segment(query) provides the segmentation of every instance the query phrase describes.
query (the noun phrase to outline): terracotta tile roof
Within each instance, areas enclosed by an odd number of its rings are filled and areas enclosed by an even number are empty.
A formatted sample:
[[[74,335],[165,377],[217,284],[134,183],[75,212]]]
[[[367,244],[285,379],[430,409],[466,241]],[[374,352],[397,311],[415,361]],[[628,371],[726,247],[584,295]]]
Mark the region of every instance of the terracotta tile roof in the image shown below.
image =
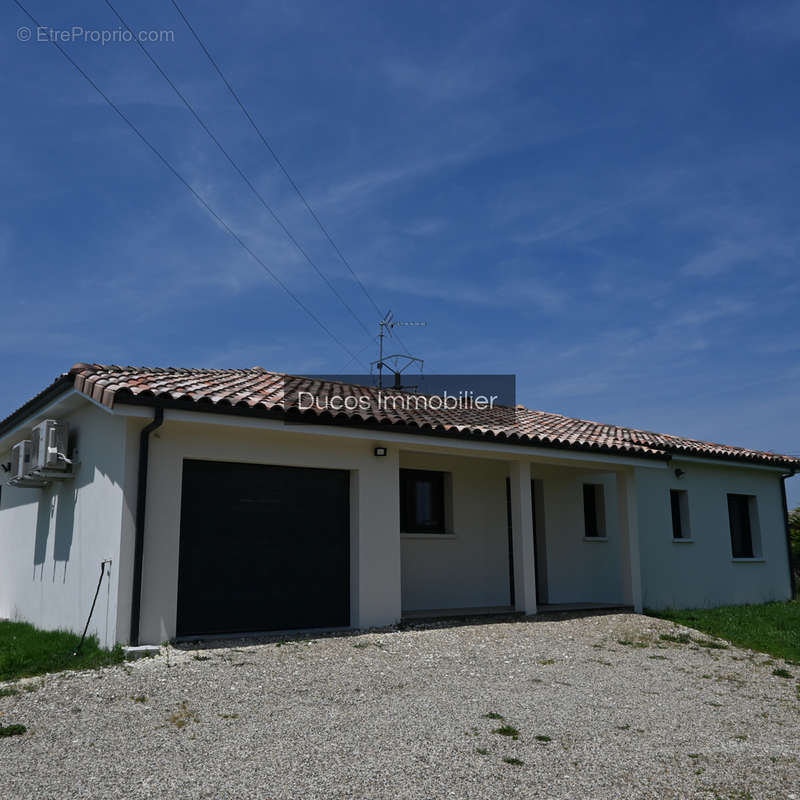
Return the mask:
[[[485,438],[519,444],[596,451],[659,458],[679,454],[730,460],[739,460],[800,469],[799,458],[572,418],[522,407],[497,407],[485,410],[471,409],[451,410],[405,409],[389,410],[377,407],[377,388],[328,382],[271,372],[259,367],[239,370],[126,367],[77,363],[67,374],[74,377],[74,389],[111,408],[117,402],[158,402],[179,407],[291,418],[360,425],[396,426],[404,431]],[[306,391],[321,399],[336,395],[364,399],[367,409],[333,411],[317,408],[300,410],[297,399],[299,391]]]
[[[681,455],[751,462],[800,470],[800,458],[573,418],[518,406],[488,409],[432,410],[424,408],[394,409],[378,408],[377,388],[320,381],[268,371],[259,367],[238,370],[128,367],[78,363],[0,423],[1,436],[70,387],[109,408],[118,403],[158,404],[201,411],[213,411],[372,427],[393,427],[400,432],[487,439],[512,444],[594,451],[653,458]],[[335,395],[362,400],[367,409],[324,411],[324,399]],[[297,393],[303,390],[321,399],[322,408],[300,410]]]

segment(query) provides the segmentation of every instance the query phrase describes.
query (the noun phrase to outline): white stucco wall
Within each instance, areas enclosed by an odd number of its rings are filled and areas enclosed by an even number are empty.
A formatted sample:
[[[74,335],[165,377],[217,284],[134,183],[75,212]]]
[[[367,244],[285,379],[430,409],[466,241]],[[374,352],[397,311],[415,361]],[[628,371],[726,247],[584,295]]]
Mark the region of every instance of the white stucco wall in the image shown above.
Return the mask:
[[[777,472],[738,466],[682,461],[675,459],[668,471],[638,471],[637,480],[642,581],[645,607],[660,608],[704,607],[731,604],[757,603],[790,598],[790,588],[785,531],[779,476]],[[756,496],[763,559],[751,561],[735,561],[732,557],[727,500],[727,493],[737,493]],[[692,542],[674,542],[672,535],[669,489],[687,490]],[[678,467],[686,472],[679,481],[673,472]]]
[[[30,622],[43,629],[65,629],[81,633],[85,624],[100,574],[100,561],[111,558],[112,564],[106,571],[89,631],[96,634],[103,645],[110,646],[117,640],[117,604],[120,524],[122,516],[126,442],[125,437],[126,422],[85,402],[80,409],[59,418],[69,423],[71,437],[75,436],[80,464],[75,477],[64,481],[55,481],[43,489],[26,489],[3,485],[0,503],[0,617]],[[31,430],[22,430],[16,440],[28,438]],[[2,463],[10,461],[10,451],[0,455]],[[10,475],[2,472],[2,481],[6,485]]]
[[[175,636],[182,467],[185,458],[350,470],[351,480],[351,625],[361,628],[397,622],[402,611],[503,606],[509,604],[509,579],[506,486],[510,460],[519,450],[481,451],[478,445],[440,444],[429,438],[374,438],[366,432],[354,436],[212,415],[198,421],[190,414],[168,412],[164,426],[152,435],[142,591],[141,642],[157,643]],[[618,512],[617,468],[630,471],[634,516],[638,524],[639,568],[645,606],[654,608],[704,606],[789,598],[789,579],[779,477],[775,471],[686,460],[652,468],[606,463],[572,465],[557,463],[558,453],[547,453],[531,464],[530,475],[542,483],[537,520],[543,526],[549,603],[630,603],[630,559]],[[67,413],[47,415],[67,420],[76,436],[80,466],[76,478],[39,490],[4,487],[0,504],[0,617],[28,620],[41,627],[83,630],[103,558],[112,558],[111,568],[104,580],[90,629],[105,645],[127,641],[129,632],[139,431],[153,418],[151,409],[132,416],[114,415],[76,399]],[[400,536],[398,468],[439,469],[449,473],[452,537]],[[731,558],[726,494],[732,492],[757,496],[762,559],[739,563]],[[604,484],[607,541],[585,541],[582,484]],[[693,543],[673,543],[668,489],[688,490]],[[374,446],[388,446],[388,457],[374,457]],[[673,476],[676,465],[687,472],[680,481]],[[21,430],[15,440],[25,438],[30,431]]]
[[[544,534],[547,562],[547,602],[552,604],[581,602],[626,603],[624,571],[627,563],[620,532],[615,475],[611,473],[532,464],[532,477],[541,481],[544,509]],[[583,483],[603,484],[604,490],[607,540],[586,541],[583,508]]]
[[[401,535],[402,574],[402,606],[404,611],[506,606],[510,604],[510,585],[506,493],[507,462],[502,461],[426,453],[400,452],[400,467],[443,471],[449,474],[451,517],[449,534]]]
[[[350,470],[351,477],[351,626],[362,628],[390,624],[399,620],[401,611],[400,576],[399,490],[397,479],[398,449],[390,446],[386,457],[374,457],[373,449],[380,441],[309,435],[299,426],[281,426],[276,430],[241,427],[229,419],[220,418],[221,424],[202,424],[166,419],[163,426],[151,435],[143,574],[141,625],[141,643],[157,643],[174,637],[176,629],[182,465],[184,459],[200,459]],[[220,555],[224,558],[224,542],[220,542]],[[130,421],[139,430],[142,421]]]

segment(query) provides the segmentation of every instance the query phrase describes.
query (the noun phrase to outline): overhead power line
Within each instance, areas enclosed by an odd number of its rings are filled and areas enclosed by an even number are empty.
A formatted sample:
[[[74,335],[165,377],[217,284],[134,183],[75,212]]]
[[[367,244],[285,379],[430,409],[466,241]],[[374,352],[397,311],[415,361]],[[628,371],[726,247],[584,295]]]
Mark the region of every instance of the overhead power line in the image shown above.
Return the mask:
[[[222,144],[218,138],[210,129],[193,106],[172,80],[159,63],[142,42],[138,33],[125,20],[109,0],[105,0],[106,4],[116,16],[122,24],[132,35],[133,40],[169,85],[235,170],[299,252],[322,279],[345,308],[361,327],[368,336],[372,335],[370,330],[301,245],[285,224]]]
[[[249,123],[296,193],[319,228],[334,250],[341,261],[348,270],[376,311],[381,320],[387,313],[380,308],[334,240],[277,154],[259,127],[232,85],[176,1],[171,2],[215,70],[240,108]],[[395,334],[404,349],[408,349],[397,334]]]
[[[351,357],[348,361],[344,366],[343,370],[346,370],[350,364],[357,360],[365,351],[379,341],[379,336],[375,335],[371,341],[366,345],[356,352],[355,356]]]
[[[167,168],[223,228],[265,271],[322,330],[342,349],[350,356],[355,355],[328,327],[279,277],[241,238],[228,224],[191,185],[141,131],[103,91],[58,42],[53,36],[49,40],[67,60]],[[37,28],[42,28],[39,22],[18,0],[13,1]]]

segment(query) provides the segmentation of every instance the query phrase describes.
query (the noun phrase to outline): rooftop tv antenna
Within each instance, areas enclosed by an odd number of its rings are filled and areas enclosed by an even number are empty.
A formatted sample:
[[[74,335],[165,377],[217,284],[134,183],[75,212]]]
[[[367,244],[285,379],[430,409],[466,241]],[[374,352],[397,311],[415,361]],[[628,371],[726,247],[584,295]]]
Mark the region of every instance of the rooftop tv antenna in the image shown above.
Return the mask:
[[[424,360],[407,354],[398,353],[384,356],[384,339],[386,335],[391,336],[394,327],[416,327],[427,326],[426,322],[403,321],[395,320],[390,310],[385,317],[379,322],[379,359],[371,363],[371,367],[376,367],[378,371],[378,387],[383,389],[383,372],[384,368],[393,373],[394,377],[393,389],[399,390],[417,387],[402,387],[402,375],[411,365],[418,364],[421,371],[424,364]]]

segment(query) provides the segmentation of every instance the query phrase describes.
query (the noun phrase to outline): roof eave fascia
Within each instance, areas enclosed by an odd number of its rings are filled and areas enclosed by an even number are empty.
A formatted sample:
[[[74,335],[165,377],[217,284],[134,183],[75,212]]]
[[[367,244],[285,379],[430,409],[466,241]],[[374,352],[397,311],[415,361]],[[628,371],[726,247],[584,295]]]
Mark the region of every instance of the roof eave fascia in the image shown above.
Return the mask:
[[[32,420],[56,415],[64,404],[73,398],[77,398],[88,403],[109,414],[114,414],[114,409],[104,405],[82,391],[74,388],[73,375],[64,375],[56,382],[11,415],[0,425],[0,451],[4,451],[9,448],[9,443],[14,444],[22,432],[31,427]]]
[[[57,392],[49,393],[41,398],[41,401],[27,408],[23,408],[25,413],[15,414],[8,418],[0,428],[0,450],[7,450],[7,443],[14,440],[21,432],[30,427],[31,419],[56,411],[65,401],[79,393],[73,388],[65,384]],[[82,394],[83,399],[90,400]]]
[[[800,465],[793,465],[785,463],[765,463],[752,459],[721,455],[714,457],[707,457],[677,454],[672,454],[671,462],[677,462],[699,464],[713,466],[727,466],[761,470],[784,474],[789,470],[800,470]]]
[[[554,452],[591,455],[612,461],[623,459],[630,465],[656,463],[660,466],[666,466],[670,459],[666,454],[653,453],[622,452],[599,446],[568,445],[520,438],[505,438],[484,434],[461,431],[441,431],[409,425],[337,419],[297,414],[288,415],[281,409],[270,409],[201,403],[149,395],[145,397],[126,394],[115,397],[114,404],[116,413],[132,416],[143,416],[136,407],[161,408],[182,412],[188,412],[192,415],[205,413],[222,417],[247,418],[254,420],[269,420],[287,425],[307,428],[312,427],[324,429],[318,432],[353,429],[377,433],[384,436],[415,436],[443,441],[478,442],[503,448],[511,448],[522,457],[533,448]]]

